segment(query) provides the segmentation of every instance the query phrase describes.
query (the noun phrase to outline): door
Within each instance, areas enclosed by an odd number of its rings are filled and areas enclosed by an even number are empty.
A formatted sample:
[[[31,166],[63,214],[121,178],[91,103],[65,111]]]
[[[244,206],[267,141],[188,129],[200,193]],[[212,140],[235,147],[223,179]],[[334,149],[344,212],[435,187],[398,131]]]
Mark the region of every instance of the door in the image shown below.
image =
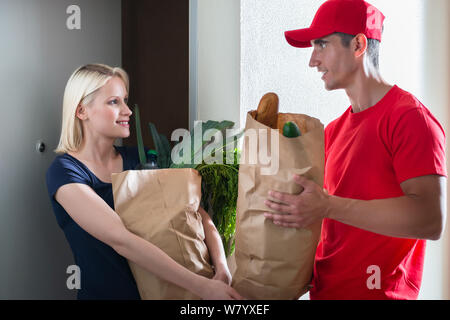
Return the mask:
[[[1,154],[0,167],[1,186],[0,201],[0,299],[70,299],[75,297],[76,291],[67,289],[66,280],[70,275],[66,273],[67,267],[74,264],[72,254],[63,233],[58,227],[48,198],[44,174],[55,156],[54,150],[58,142],[61,125],[62,101],[65,85],[72,72],[80,65],[96,62],[117,66],[121,65],[121,0],[0,0],[0,81],[2,125],[0,137]],[[45,152],[38,152],[36,148],[37,141],[45,142]]]

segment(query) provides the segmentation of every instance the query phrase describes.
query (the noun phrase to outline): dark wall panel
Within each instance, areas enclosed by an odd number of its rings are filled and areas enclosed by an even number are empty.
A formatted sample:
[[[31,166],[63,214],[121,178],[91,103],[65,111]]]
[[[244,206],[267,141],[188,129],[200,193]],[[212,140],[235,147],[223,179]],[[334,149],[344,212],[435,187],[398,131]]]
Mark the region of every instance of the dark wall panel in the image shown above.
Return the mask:
[[[123,66],[130,76],[130,107],[137,103],[140,108],[144,142],[146,146],[152,147],[151,136],[147,125],[150,121],[156,124],[158,131],[167,135],[168,139],[175,128],[189,128],[189,99],[188,95],[189,85],[189,0],[122,0],[122,52]],[[131,134],[130,138],[124,140],[124,145],[136,145],[136,140],[134,123],[132,123]]]

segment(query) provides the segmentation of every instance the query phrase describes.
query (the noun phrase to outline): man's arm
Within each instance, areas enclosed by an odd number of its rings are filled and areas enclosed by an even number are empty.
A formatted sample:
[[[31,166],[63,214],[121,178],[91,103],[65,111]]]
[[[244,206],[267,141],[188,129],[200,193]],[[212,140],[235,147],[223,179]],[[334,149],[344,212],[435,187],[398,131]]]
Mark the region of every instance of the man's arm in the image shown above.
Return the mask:
[[[383,235],[402,238],[411,238],[437,240],[441,237],[445,224],[446,210],[446,178],[438,175],[428,175],[407,180],[402,183],[401,187],[405,195],[401,197],[368,201],[343,198],[329,195],[316,183],[303,177],[295,176],[294,180],[305,188],[300,195],[290,195],[272,191],[268,195],[286,204],[281,205],[269,200],[266,201],[266,205],[273,210],[283,213],[284,215],[265,213],[266,217],[273,220],[275,224],[287,227],[301,228],[309,225],[322,218],[329,218],[352,226]]]

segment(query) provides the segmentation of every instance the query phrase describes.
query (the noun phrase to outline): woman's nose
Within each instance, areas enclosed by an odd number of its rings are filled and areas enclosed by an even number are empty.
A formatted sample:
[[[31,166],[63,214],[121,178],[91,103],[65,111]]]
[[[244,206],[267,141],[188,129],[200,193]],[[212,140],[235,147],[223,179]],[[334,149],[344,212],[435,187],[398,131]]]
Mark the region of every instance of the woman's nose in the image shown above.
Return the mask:
[[[122,104],[124,105],[124,108],[122,110],[123,113],[129,116],[131,116],[133,113],[127,104],[127,103]]]

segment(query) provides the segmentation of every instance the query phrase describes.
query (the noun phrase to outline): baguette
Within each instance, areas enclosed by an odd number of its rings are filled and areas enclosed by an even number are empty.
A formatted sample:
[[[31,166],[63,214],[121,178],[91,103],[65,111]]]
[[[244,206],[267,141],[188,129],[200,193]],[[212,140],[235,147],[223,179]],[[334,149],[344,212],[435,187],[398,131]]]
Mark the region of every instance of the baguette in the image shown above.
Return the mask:
[[[257,111],[256,115],[255,120],[273,129],[277,129],[277,121],[279,106],[279,99],[276,93],[266,93],[261,99]]]

